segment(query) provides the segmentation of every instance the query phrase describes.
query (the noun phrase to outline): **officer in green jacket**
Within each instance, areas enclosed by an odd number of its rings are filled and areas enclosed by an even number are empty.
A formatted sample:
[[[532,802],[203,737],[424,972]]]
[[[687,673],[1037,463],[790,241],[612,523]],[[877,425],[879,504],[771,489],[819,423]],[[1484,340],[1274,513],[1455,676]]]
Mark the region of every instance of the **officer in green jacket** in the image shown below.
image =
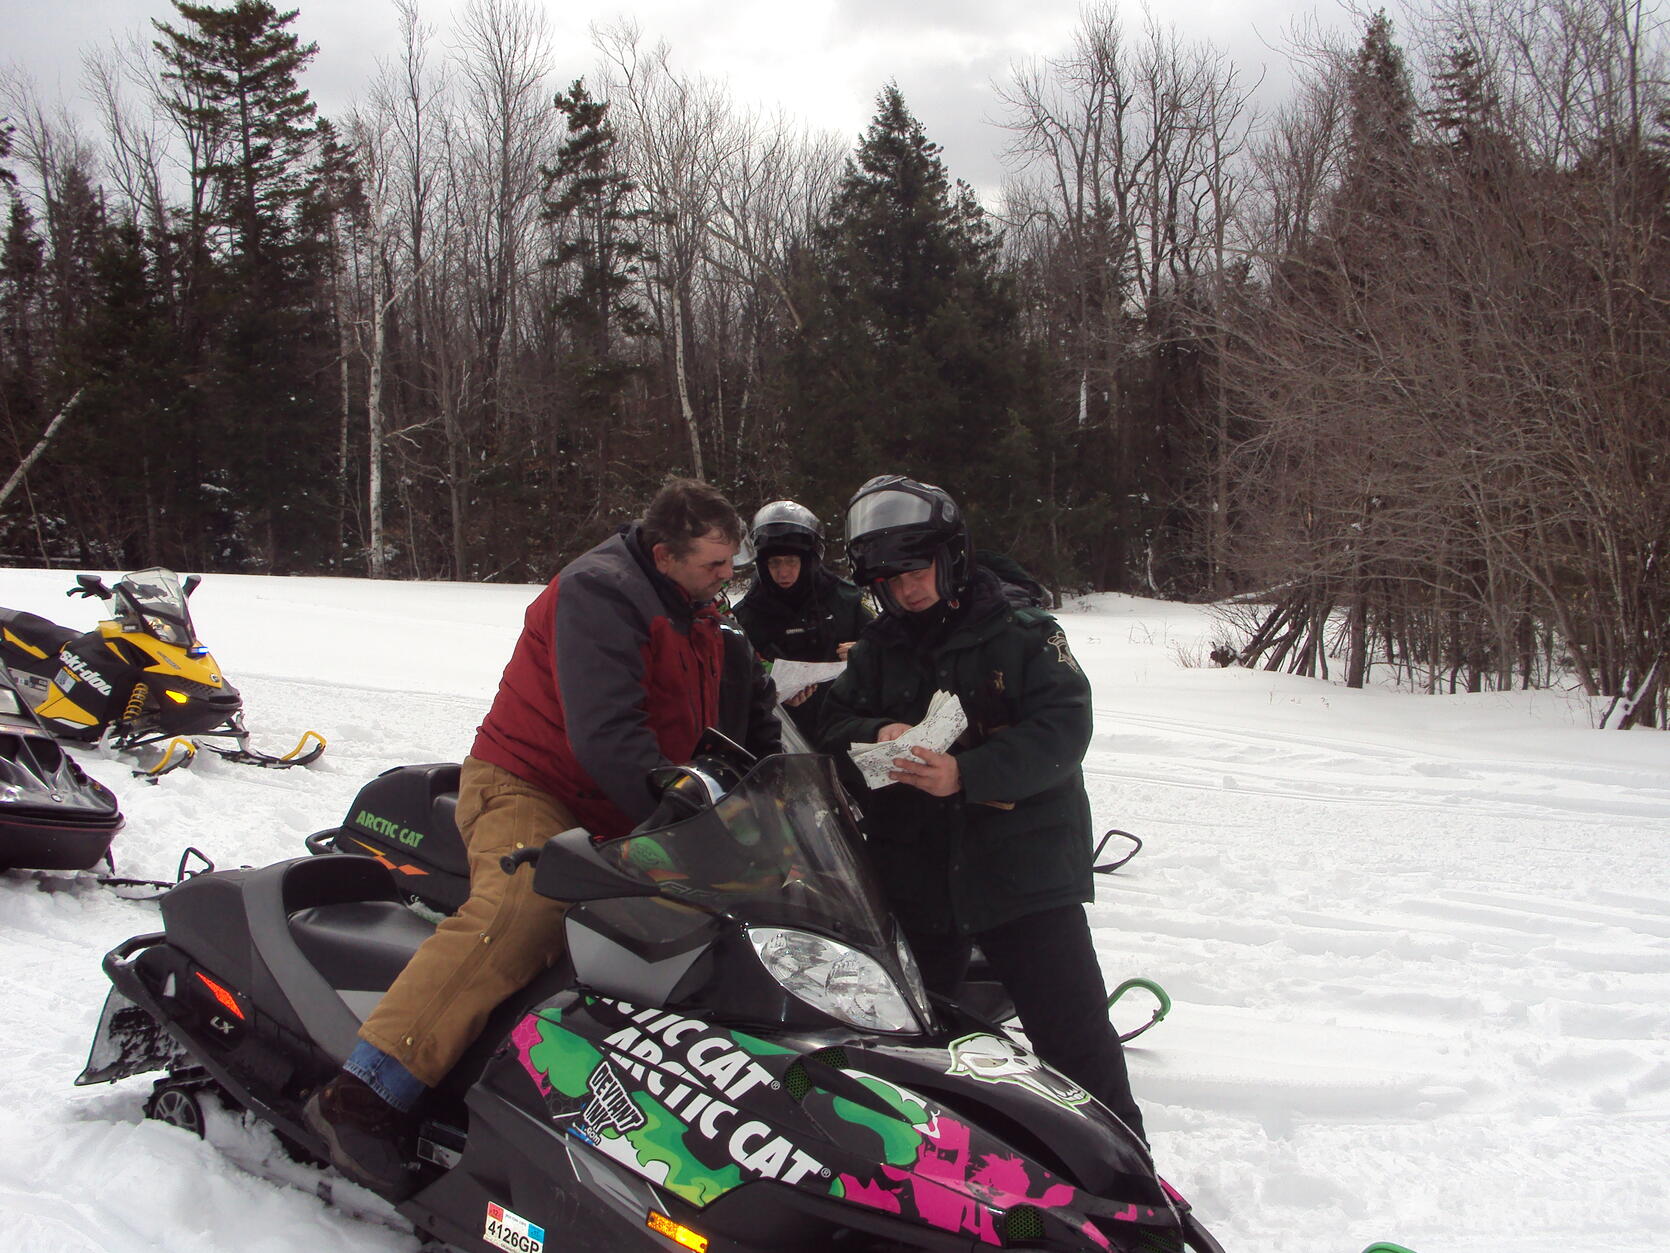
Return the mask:
[[[1087,1090],[1142,1136],[1142,1118],[1131,1094],[1123,1050],[1106,1013],[1106,993],[1083,905],[1093,899],[1091,819],[1080,765],[1092,733],[1091,691],[1059,625],[1043,610],[1011,606],[996,575],[976,562],[962,511],[943,489],[896,475],[870,479],[848,504],[847,538],[854,579],[872,590],[884,612],[860,637],[826,699],[817,734],[820,748],[840,756],[852,742],[888,742],[922,720],[936,690],[958,696],[970,727],[947,754],[917,747],[895,762],[894,783],[860,795],[870,854],[931,991],[954,995],[977,944],[1015,1005],[1036,1055]]]
[[[823,565],[823,525],[809,509],[791,500],[779,500],[763,506],[755,515],[749,535],[756,561],[754,584],[732,612],[758,653],[768,663],[780,660],[827,662],[845,660],[849,649],[872,616],[859,590]],[[815,733],[826,684],[797,691],[779,690],[778,694],[796,725],[807,735]]]

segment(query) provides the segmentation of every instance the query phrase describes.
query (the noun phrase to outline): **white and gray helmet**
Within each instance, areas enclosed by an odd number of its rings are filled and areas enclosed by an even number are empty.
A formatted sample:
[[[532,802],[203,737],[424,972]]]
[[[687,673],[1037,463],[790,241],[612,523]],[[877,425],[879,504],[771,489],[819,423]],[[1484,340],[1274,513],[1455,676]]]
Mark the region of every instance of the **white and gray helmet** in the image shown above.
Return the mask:
[[[774,554],[789,554],[808,557],[814,561],[821,560],[823,549],[823,527],[816,515],[809,509],[792,500],[780,500],[763,505],[755,514],[750,531],[751,546],[757,559]]]

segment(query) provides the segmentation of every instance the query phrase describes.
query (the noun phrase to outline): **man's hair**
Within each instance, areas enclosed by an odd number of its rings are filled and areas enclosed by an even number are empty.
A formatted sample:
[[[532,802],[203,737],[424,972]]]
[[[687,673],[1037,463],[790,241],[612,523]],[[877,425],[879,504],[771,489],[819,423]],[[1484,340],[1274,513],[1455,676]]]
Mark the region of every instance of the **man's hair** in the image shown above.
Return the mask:
[[[718,490],[708,484],[690,478],[674,477],[668,479],[650,502],[642,522],[642,541],[647,551],[659,543],[666,544],[672,556],[681,558],[689,552],[697,540],[717,530],[731,544],[740,545],[744,535],[744,526],[736,510]]]

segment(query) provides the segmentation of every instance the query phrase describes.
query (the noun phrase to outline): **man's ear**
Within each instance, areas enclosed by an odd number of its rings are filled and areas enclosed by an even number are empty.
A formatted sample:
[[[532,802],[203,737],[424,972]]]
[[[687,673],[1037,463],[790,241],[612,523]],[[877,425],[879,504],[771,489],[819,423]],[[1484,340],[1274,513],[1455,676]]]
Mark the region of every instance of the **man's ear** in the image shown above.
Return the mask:
[[[664,542],[657,542],[652,546],[651,551],[652,560],[658,571],[666,573],[672,562],[672,557],[670,546]]]

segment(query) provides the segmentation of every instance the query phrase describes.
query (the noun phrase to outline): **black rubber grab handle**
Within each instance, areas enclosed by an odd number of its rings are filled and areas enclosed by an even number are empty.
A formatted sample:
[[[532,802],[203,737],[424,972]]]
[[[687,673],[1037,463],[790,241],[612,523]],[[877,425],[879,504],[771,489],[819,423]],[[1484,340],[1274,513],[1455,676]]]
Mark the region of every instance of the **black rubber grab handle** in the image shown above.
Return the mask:
[[[524,848],[501,858],[500,863],[503,872],[508,875],[514,875],[520,866],[536,861],[540,854],[540,848]]]

